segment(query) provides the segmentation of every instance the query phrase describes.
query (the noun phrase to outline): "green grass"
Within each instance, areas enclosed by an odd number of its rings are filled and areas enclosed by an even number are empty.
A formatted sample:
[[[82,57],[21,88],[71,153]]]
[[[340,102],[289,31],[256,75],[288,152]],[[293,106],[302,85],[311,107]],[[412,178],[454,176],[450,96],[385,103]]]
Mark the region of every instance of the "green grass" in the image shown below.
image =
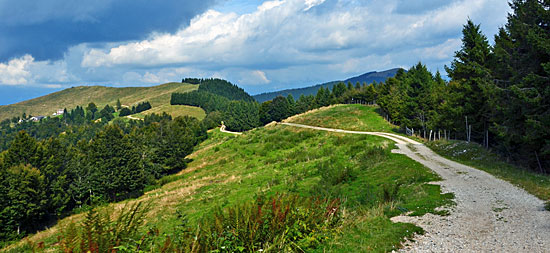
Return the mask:
[[[163,108],[176,116],[186,115],[187,111],[191,115],[199,118],[204,117],[204,112],[199,108],[185,108],[181,111],[179,107],[172,107],[169,105],[170,101],[170,97],[173,92],[188,92],[198,89],[198,85],[185,84],[179,83],[169,83],[150,87],[129,87],[119,88],[99,86],[80,86],[67,89],[44,96],[10,105],[0,106],[0,121],[4,119],[16,116],[20,116],[24,113],[34,115],[40,115],[49,116],[58,109],[66,108],[69,110],[74,108],[79,105],[85,108],[90,102],[94,102],[99,109],[108,104],[114,107],[118,98],[122,104],[130,107],[141,102],[149,101],[153,108],[154,112],[160,112],[164,109],[156,109]]]
[[[222,133],[217,129],[209,131],[209,138],[198,146],[190,157],[192,161],[186,169],[177,174],[161,179],[158,187],[147,192],[141,198],[108,205],[110,209],[138,201],[151,201],[151,209],[147,215],[144,231],[148,228],[158,228],[160,235],[171,235],[181,223],[181,216],[185,216],[192,227],[196,227],[207,215],[220,208],[232,207],[244,202],[253,201],[259,196],[268,197],[281,193],[296,194],[303,197],[317,196],[343,199],[342,224],[319,244],[309,250],[337,252],[362,251],[387,252],[398,247],[404,239],[422,231],[419,227],[409,224],[391,222],[390,217],[406,213],[421,215],[428,212],[436,214],[435,207],[452,204],[452,194],[441,194],[440,186],[427,183],[441,179],[429,169],[403,155],[390,153],[394,143],[378,136],[342,134],[296,128],[282,125],[276,125],[249,131],[240,136]],[[82,220],[83,215],[79,214],[59,221],[57,226],[28,238],[33,243],[44,242],[45,247],[54,247],[59,230],[72,222]],[[382,131],[391,130],[391,125],[386,124],[380,116],[358,114],[361,118],[371,121],[361,126],[368,126],[370,131]],[[346,120],[339,120],[341,125],[331,125],[338,128],[348,128],[355,124],[349,116],[343,116]],[[365,106],[366,114],[371,114],[375,108]],[[336,119],[337,113],[324,112]],[[339,106],[328,110],[342,110]],[[23,247],[25,243],[21,242],[18,247]],[[162,244],[161,237],[158,243]]]
[[[289,118],[288,122],[324,127],[331,128],[339,128],[347,130],[362,131],[394,132],[399,128],[384,120],[378,113],[379,107],[375,106],[369,106],[354,104],[350,105],[337,105],[327,108],[323,108],[309,112],[309,113]]]
[[[529,170],[518,167],[505,162],[505,159],[489,151],[476,143],[468,143],[464,141],[445,141],[430,142],[426,145],[437,153],[447,158],[464,164],[487,172],[497,177],[510,182],[515,185],[526,190],[526,191],[543,200],[550,200],[550,176],[546,175],[542,175]]]

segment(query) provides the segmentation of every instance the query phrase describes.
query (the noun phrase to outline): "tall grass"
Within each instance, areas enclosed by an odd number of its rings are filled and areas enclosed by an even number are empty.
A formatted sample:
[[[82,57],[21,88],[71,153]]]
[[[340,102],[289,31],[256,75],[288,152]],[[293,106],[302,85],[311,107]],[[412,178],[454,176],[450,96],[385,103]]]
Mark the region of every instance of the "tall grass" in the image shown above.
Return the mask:
[[[134,203],[123,207],[120,211],[112,213],[106,210],[98,211],[94,209],[87,212],[84,220],[80,224],[70,223],[63,229],[58,237],[58,241],[59,249],[64,252],[112,252],[121,249],[129,249],[130,244],[135,250],[139,251],[143,240],[139,241],[136,240],[139,234],[138,232],[144,221],[147,212],[150,206],[141,202]]]
[[[236,205],[223,209],[219,209],[202,221],[196,248],[200,251],[213,252],[253,252],[257,251],[270,252],[293,251],[304,251],[315,246],[329,237],[341,223],[341,201],[337,199],[324,199],[312,197],[307,198],[289,194],[278,194],[270,198],[259,198],[255,201]]]
[[[141,202],[123,208],[118,214],[114,214],[92,210],[87,213],[85,219],[79,224],[71,223],[64,228],[58,238],[58,247],[61,252],[139,252],[143,251],[158,252],[253,252],[257,251],[270,252],[302,252],[314,248],[337,233],[342,221],[341,201],[337,199],[331,199],[311,197],[302,197],[291,194],[277,194],[271,197],[259,197],[254,201],[246,202],[224,208],[218,208],[209,215],[205,215],[195,228],[190,225],[184,215],[180,215],[180,223],[172,234],[160,234],[156,228],[150,228],[147,232],[139,234],[138,228],[143,225],[144,214],[148,207],[142,206]],[[29,245],[25,249],[41,249],[39,245]],[[110,219],[113,215],[117,219]]]

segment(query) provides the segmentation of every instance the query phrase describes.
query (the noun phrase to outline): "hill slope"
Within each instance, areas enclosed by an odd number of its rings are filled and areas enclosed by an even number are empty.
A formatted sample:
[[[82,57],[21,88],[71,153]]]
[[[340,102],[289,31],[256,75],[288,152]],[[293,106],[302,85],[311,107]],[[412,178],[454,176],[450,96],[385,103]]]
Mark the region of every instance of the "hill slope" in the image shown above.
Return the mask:
[[[386,252],[396,248],[405,237],[409,237],[422,229],[411,224],[392,223],[389,218],[403,212],[412,212],[415,216],[434,211],[435,207],[448,203],[451,195],[441,195],[439,186],[427,183],[439,179],[430,170],[402,155],[391,153],[391,141],[375,136],[351,135],[302,129],[280,125],[271,125],[247,132],[237,137],[214,130],[189,158],[193,159],[188,168],[175,175],[160,179],[158,188],[150,191],[140,198],[110,205],[104,209],[119,210],[129,203],[148,202],[151,208],[147,212],[146,223],[134,241],[138,241],[141,235],[147,243],[151,242],[152,246],[142,245],[156,252],[163,246],[178,247],[177,242],[168,245],[169,237],[183,225],[189,225],[189,229],[209,227],[209,215],[218,210],[252,202],[262,197],[277,196],[276,194],[297,194],[304,197],[317,196],[342,200],[342,209],[330,209],[339,220],[334,225],[337,229],[318,230],[301,230],[301,226],[289,226],[290,230],[282,241],[292,241],[296,237],[305,239],[293,243],[310,251],[315,247],[323,251],[365,251]],[[24,241],[9,248],[14,252],[25,250],[34,243],[55,250],[67,244],[57,242],[64,240],[71,223],[75,222],[79,229],[87,214],[79,214],[59,221],[56,226],[28,238],[30,243]],[[393,128],[372,110],[353,105],[319,109],[337,112],[344,108],[363,116],[359,118],[373,120],[373,130],[387,130]],[[342,118],[342,127],[352,124],[348,118]],[[132,246],[132,241],[124,242],[127,248]],[[300,117],[308,118],[316,114],[307,114]],[[192,231],[191,235],[203,236]],[[158,229],[157,233],[146,233]],[[223,243],[231,245],[232,240]],[[294,212],[297,208],[288,208]],[[65,233],[58,237],[64,229]],[[223,233],[233,233],[229,230]]]
[[[334,81],[316,85],[302,88],[291,89],[287,89],[279,91],[263,93],[252,96],[260,103],[266,101],[271,100],[277,96],[281,95],[286,97],[290,93],[296,99],[298,99],[300,95],[315,95],[318,89],[322,87],[331,89],[336,84],[340,82],[344,82],[346,83],[350,82],[355,85],[356,82],[364,83],[381,82],[385,81],[387,78],[395,76],[399,68],[396,68],[388,70],[379,72],[374,71],[366,73],[355,77],[349,78],[343,81]]]
[[[175,83],[169,83],[150,87],[129,87],[119,88],[99,86],[84,86],[74,87],[33,99],[9,105],[0,106],[0,120],[20,116],[24,113],[32,115],[42,115],[47,116],[52,114],[58,109],[66,108],[71,109],[79,105],[86,107],[88,103],[93,102],[100,108],[107,104],[114,106],[118,98],[123,105],[131,106],[140,102],[149,101],[153,107],[151,111],[146,113],[156,112],[159,113],[163,111],[172,112],[176,116],[180,114],[194,116],[202,119],[205,115],[203,110],[196,107],[184,106],[180,106],[172,108],[169,103],[171,94],[175,92],[188,92],[198,89],[198,85]]]

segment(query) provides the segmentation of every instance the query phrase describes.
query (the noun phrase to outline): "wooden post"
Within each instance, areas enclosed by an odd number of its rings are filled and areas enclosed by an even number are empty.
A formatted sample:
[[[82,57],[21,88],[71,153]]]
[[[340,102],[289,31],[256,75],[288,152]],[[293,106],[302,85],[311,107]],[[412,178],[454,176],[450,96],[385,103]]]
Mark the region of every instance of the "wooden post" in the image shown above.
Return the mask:
[[[468,116],[465,116],[466,120],[466,139],[469,143],[470,141],[470,136],[468,136]]]
[[[438,140],[442,139],[441,138],[441,132],[442,131],[438,130]]]
[[[471,140],[471,125],[469,125],[468,134],[468,142],[472,141]]]
[[[430,136],[429,141],[431,141],[432,131],[431,129],[430,132],[429,138]],[[434,140],[435,138],[435,133],[434,135]]]
[[[537,152],[535,151],[536,158],[538,163],[539,169],[540,170],[543,175],[544,173],[544,171],[541,165]]]

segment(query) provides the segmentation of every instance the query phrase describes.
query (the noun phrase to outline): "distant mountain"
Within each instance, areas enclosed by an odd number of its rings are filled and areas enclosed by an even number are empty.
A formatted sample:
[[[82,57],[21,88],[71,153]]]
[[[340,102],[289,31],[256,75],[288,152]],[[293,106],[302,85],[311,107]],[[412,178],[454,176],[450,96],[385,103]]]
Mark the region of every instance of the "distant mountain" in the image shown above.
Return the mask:
[[[340,82],[344,82],[346,83],[350,82],[355,85],[356,82],[364,83],[380,82],[384,82],[387,78],[395,76],[399,68],[396,68],[388,70],[379,72],[374,71],[367,73],[341,81],[334,81],[316,85],[302,88],[288,89],[272,92],[263,93],[259,94],[253,96],[259,103],[270,100],[280,95],[285,97],[291,94],[296,99],[298,99],[300,95],[315,95],[320,87],[332,89],[334,85]]]

